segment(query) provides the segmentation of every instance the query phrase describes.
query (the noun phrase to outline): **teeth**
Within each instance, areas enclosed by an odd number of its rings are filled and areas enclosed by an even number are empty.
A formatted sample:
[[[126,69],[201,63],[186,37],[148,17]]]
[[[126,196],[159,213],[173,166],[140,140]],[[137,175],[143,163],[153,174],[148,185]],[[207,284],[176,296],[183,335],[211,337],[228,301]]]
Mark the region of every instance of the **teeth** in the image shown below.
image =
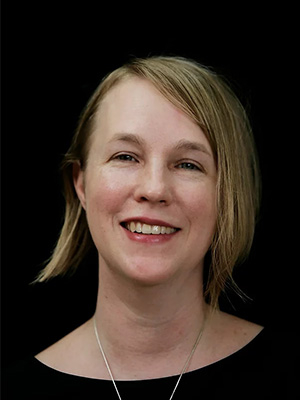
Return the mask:
[[[135,229],[135,223],[134,222],[130,222],[130,223],[129,227],[130,225],[129,230],[131,230],[133,232]]]
[[[142,233],[147,234],[151,234],[151,225],[145,224],[143,224],[142,227]]]
[[[131,221],[131,222],[126,223],[126,228],[132,232],[136,232],[146,234],[151,234],[155,235],[162,234],[170,234],[175,232],[177,230],[174,228],[169,227],[154,225],[143,224],[140,222],[135,222]]]
[[[161,232],[161,227],[156,225],[153,225],[151,229],[151,233],[154,234],[160,234]]]

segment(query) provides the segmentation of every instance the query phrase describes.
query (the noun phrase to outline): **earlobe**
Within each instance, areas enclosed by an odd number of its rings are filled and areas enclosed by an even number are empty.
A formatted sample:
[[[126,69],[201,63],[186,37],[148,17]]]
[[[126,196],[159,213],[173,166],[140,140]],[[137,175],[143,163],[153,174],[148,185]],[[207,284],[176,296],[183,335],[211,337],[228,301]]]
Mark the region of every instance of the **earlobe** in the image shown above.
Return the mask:
[[[75,162],[73,165],[73,181],[75,189],[75,190],[83,208],[86,209],[85,189],[84,178],[84,173],[79,162]]]

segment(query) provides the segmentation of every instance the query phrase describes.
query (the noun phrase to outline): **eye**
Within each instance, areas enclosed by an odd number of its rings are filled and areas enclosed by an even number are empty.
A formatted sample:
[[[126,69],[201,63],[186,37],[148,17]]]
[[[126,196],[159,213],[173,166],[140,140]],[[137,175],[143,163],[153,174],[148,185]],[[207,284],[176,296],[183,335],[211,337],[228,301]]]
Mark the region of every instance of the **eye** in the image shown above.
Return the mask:
[[[127,161],[137,161],[134,157],[128,154],[118,154],[113,157],[114,160]]]
[[[190,170],[201,171],[201,170],[198,166],[193,163],[189,162],[183,162],[177,165],[179,166],[176,167],[183,169]]]

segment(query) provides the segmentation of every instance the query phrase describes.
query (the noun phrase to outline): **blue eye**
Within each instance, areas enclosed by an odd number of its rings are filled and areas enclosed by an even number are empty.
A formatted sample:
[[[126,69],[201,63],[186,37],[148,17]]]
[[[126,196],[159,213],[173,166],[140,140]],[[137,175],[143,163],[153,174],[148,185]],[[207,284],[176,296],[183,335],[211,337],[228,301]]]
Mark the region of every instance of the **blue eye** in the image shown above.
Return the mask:
[[[180,168],[188,170],[196,170],[200,171],[200,168],[194,164],[189,162],[184,162],[180,164],[179,163],[178,168]]]

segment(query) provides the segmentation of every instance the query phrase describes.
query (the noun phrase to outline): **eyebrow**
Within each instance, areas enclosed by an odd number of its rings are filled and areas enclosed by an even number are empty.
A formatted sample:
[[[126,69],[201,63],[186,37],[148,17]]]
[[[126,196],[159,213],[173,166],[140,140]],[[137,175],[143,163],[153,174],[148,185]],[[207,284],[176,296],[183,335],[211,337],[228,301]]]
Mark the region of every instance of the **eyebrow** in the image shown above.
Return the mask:
[[[146,144],[145,140],[142,138],[141,138],[134,134],[130,133],[116,133],[109,142],[110,143],[116,141],[123,141],[136,144],[140,146],[142,146]]]
[[[175,148],[178,150],[193,150],[197,151],[202,152],[210,156],[211,156],[211,153],[204,144],[187,140],[185,139],[181,139],[177,144]]]
[[[186,139],[182,139],[175,145],[175,150],[192,150],[202,152],[212,157],[211,153],[204,144],[197,142],[191,141]],[[144,146],[146,143],[146,141],[138,136],[134,134],[130,133],[118,133],[113,136],[113,138],[108,142],[110,143],[116,141],[123,141],[135,144],[140,146]]]

